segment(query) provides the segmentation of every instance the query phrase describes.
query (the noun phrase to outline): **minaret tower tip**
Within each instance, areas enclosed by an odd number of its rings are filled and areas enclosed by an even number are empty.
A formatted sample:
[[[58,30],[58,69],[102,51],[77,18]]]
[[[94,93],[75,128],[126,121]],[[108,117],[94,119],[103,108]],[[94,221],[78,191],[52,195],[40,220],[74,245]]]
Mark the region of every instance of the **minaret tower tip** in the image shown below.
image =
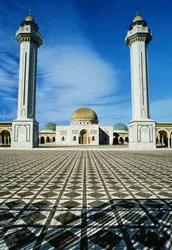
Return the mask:
[[[38,146],[38,129],[39,125],[35,118],[36,94],[36,82],[37,60],[37,51],[39,47],[43,44],[43,41],[40,33],[39,28],[32,15],[32,11],[30,9],[29,14],[21,24],[19,28],[16,33],[16,39],[20,46],[20,57],[19,76],[18,99],[18,106],[17,119],[13,121],[12,128],[13,137],[12,144],[12,148],[32,148]]]
[[[147,56],[148,46],[149,43],[152,39],[152,33],[149,28],[146,22],[140,15],[137,9],[136,15],[133,21],[130,25],[129,30],[125,39],[125,43],[130,49],[131,76],[132,103],[132,120],[129,124],[129,147],[135,149],[139,149],[144,148],[149,149],[153,149],[156,147],[155,136],[155,121],[150,119],[149,95],[148,74],[148,60]]]

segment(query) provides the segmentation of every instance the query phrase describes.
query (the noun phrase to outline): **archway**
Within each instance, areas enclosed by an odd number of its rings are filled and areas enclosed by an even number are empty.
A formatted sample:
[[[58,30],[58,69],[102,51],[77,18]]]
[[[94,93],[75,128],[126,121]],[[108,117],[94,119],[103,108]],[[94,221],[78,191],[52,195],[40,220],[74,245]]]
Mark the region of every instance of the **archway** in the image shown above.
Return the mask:
[[[40,139],[40,143],[43,144],[45,144],[45,138],[42,136]]]
[[[119,139],[121,144],[124,144],[124,140],[123,137],[119,137],[121,138]]]
[[[118,145],[119,143],[119,137],[118,139],[119,135],[118,133],[114,133],[113,144],[114,145]]]
[[[55,142],[55,137],[53,137],[53,142]]]
[[[80,144],[83,144],[84,145],[88,144],[88,134],[87,130],[82,130],[80,133]]]
[[[157,133],[157,139],[156,137],[157,146],[164,147],[168,147],[168,138],[167,131],[165,130],[159,130]]]
[[[0,137],[0,145],[3,146],[10,146],[11,144],[11,135],[9,131],[7,130],[3,130],[2,132],[1,130]]]
[[[126,144],[127,143],[129,143],[129,138],[127,136],[125,139]]]
[[[46,139],[46,143],[50,143],[50,138],[48,136]]]

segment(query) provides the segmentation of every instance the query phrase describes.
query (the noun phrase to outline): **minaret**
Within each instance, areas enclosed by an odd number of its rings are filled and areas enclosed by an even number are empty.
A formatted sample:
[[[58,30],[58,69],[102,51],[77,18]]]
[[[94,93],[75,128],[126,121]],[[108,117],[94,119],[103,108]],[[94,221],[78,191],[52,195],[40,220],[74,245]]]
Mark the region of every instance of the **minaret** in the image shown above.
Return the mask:
[[[129,124],[129,147],[135,149],[151,149],[156,148],[155,125],[155,121],[150,119],[149,95],[148,76],[148,62],[147,53],[148,45],[152,38],[152,34],[146,22],[142,19],[137,10],[136,16],[133,21],[129,28],[129,30],[125,39],[126,45],[130,46],[130,52],[131,74],[131,81],[132,103],[132,120]]]
[[[20,45],[20,57],[19,76],[18,99],[18,106],[17,119],[13,121],[12,126],[12,145],[11,143],[12,148],[32,148],[38,146],[38,129],[39,125],[35,118],[36,94],[36,81],[37,59],[37,50],[43,43],[41,35],[39,31],[39,27],[35,22],[30,11],[29,15],[26,18],[21,24],[19,28],[16,33],[16,39]]]

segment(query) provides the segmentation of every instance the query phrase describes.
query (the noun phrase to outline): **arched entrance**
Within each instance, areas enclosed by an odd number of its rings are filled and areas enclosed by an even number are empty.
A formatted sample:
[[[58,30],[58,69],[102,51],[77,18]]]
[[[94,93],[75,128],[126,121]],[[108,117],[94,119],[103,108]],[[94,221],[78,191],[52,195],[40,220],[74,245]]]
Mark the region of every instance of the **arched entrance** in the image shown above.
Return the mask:
[[[0,145],[3,146],[10,146],[11,144],[11,135],[9,131],[7,130],[3,130],[2,132],[1,130],[0,137]]]
[[[118,145],[119,143],[119,134],[118,133],[114,133],[113,141],[113,145]]]
[[[127,143],[129,143],[129,138],[127,136],[125,139],[126,144]]]
[[[164,147],[168,147],[168,138],[167,131],[163,130],[159,130],[157,134],[156,143],[157,141],[157,146]]]
[[[45,144],[45,140],[44,137],[41,137],[40,139],[40,143],[43,144]]]
[[[88,144],[88,134],[87,130],[82,130],[80,133],[80,138],[79,143],[84,145]]]
[[[121,144],[124,144],[124,140],[121,136],[120,139],[119,139]]]
[[[46,139],[46,143],[50,143],[50,138],[48,136]]]

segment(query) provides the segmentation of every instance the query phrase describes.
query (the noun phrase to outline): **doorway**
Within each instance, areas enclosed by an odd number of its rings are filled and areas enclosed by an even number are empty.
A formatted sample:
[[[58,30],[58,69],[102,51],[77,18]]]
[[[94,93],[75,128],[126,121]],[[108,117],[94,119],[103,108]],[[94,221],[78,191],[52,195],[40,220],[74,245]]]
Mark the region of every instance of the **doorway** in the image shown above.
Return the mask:
[[[83,144],[84,145],[88,144],[88,134],[87,130],[82,130],[80,133],[80,144]]]

